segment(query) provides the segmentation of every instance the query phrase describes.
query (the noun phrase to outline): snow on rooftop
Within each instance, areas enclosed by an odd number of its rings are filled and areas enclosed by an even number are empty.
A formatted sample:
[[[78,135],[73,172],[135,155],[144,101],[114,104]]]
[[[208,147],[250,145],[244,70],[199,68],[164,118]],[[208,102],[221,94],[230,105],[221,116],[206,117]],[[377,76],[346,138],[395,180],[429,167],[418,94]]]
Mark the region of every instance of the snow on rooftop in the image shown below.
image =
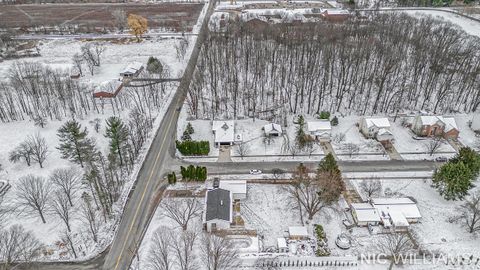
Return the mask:
[[[445,128],[445,132],[449,132],[449,131],[454,129],[458,130],[457,124],[454,118],[452,117],[444,117]]]
[[[350,14],[349,11],[341,9],[327,9],[326,11],[327,15],[348,15]]]
[[[304,226],[292,226],[290,227],[289,228],[289,235],[292,236],[309,236],[307,228]]]
[[[282,127],[278,124],[272,123],[270,123],[264,126],[264,128],[265,133],[268,133],[266,134],[273,132],[271,131],[275,131],[279,133],[282,133]]]
[[[409,198],[375,198],[371,201],[376,205],[395,204],[416,204]]]
[[[422,115],[421,114],[420,119],[423,125],[432,125],[438,122],[445,123],[445,121],[443,117],[442,116],[430,115]]]
[[[329,131],[331,130],[331,126],[330,121],[326,120],[320,120],[318,121],[308,121],[307,124],[307,128],[309,132],[324,131]]]
[[[388,119],[389,118],[370,118],[366,117],[365,120],[368,128],[375,126],[379,128],[390,128],[390,123]]]
[[[409,225],[409,224],[406,218],[403,213],[397,210],[391,210],[388,212],[391,220],[394,226],[399,227],[408,227]]]
[[[396,211],[402,213],[406,218],[411,219],[417,219],[422,217],[416,204],[411,199],[407,198],[377,198],[372,200],[372,202],[379,212],[380,213],[389,213],[392,211]]]
[[[378,135],[392,135],[394,134],[390,131],[384,128],[381,128],[380,130],[379,128]]]
[[[380,220],[380,216],[376,208],[373,206],[367,203],[352,203],[351,206],[354,211],[355,211],[356,217],[359,222],[379,222]]]
[[[140,62],[130,62],[127,67],[120,73],[123,74],[133,74],[137,72],[141,69],[143,68],[143,64]]]
[[[278,248],[287,248],[287,243],[285,238],[277,238],[277,244]]]
[[[247,189],[246,180],[221,180],[219,186],[222,189],[228,190],[233,193],[236,194],[245,194],[247,193]]]
[[[213,121],[212,128],[215,134],[215,143],[226,142],[234,142],[235,140],[235,134],[234,130],[235,122],[232,120],[228,120],[224,121]]]
[[[121,86],[123,82],[121,80],[117,79],[110,79],[112,80],[108,80],[101,83],[94,89],[94,93],[103,92],[112,93],[112,94],[116,92],[117,89]]]

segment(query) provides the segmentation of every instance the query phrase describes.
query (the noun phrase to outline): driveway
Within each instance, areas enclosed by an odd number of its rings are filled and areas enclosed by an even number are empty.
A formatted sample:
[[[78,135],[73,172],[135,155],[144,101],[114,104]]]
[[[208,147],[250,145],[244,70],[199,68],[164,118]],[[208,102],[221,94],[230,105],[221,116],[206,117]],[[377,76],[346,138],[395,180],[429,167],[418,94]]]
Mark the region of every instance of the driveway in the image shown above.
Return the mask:
[[[217,158],[217,162],[232,162],[231,155],[231,147],[229,146],[220,146],[218,160]]]

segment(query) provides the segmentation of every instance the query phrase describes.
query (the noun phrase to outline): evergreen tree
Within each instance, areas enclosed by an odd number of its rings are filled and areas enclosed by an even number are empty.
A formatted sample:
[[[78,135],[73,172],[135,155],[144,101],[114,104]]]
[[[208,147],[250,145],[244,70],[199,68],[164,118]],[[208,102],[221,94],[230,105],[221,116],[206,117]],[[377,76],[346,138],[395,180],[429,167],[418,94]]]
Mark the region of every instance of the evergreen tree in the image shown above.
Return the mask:
[[[478,176],[479,175],[480,167],[480,156],[477,152],[472,149],[468,147],[464,147],[459,150],[459,153],[450,161],[455,163],[458,162],[463,162],[463,163],[470,171],[472,175],[472,180]]]
[[[72,161],[78,164],[83,168],[85,163],[90,156],[91,158],[93,151],[94,153],[95,144],[93,140],[87,137],[88,133],[86,128],[82,129],[80,124],[75,120],[68,121],[58,130],[57,135],[59,138],[61,143],[57,148],[61,153],[63,158],[67,158]]]
[[[128,143],[128,129],[123,123],[120,118],[114,116],[106,119],[106,130],[105,137],[110,138],[110,154],[118,156],[120,166],[124,166],[127,153]]]
[[[333,126],[337,126],[338,124],[338,120],[337,116],[334,116],[331,121],[331,125]]]
[[[163,71],[163,66],[159,60],[156,57],[150,56],[147,63],[147,71],[150,73],[157,74],[161,74]]]
[[[305,123],[304,117],[301,114],[297,119],[296,123],[297,125],[296,136],[295,141],[296,139],[296,144],[298,145],[300,149],[302,149],[306,146],[307,142],[307,136],[304,131]]]
[[[334,154],[329,153],[320,161],[317,172],[319,173],[322,172],[330,172],[337,175],[341,175],[341,173],[337,163],[333,155]]]
[[[442,196],[448,200],[453,200],[462,199],[468,194],[468,190],[472,187],[471,173],[468,168],[463,162],[449,162],[441,167],[440,169],[434,173],[433,180],[433,186],[437,188]]]

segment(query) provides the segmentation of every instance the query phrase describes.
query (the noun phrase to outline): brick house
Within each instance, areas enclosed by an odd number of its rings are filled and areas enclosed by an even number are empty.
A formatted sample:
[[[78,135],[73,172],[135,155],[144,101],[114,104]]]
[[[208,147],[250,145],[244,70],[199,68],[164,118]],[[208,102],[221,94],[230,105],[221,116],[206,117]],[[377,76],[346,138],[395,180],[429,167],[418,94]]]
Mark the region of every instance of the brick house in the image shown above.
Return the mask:
[[[412,131],[418,136],[425,137],[442,137],[446,139],[458,139],[459,131],[454,118],[452,117],[447,117],[431,115],[419,115],[415,117],[412,127]]]

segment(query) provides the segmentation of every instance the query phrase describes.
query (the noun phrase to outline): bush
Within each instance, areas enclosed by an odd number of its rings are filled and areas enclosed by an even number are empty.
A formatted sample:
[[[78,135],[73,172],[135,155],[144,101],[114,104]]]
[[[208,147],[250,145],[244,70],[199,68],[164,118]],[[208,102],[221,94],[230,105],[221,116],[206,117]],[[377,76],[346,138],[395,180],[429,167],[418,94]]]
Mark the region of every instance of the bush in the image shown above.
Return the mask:
[[[316,256],[329,256],[331,253],[326,244],[327,241],[325,232],[322,225],[316,224],[314,225],[315,229],[315,232],[317,240],[317,244],[318,242],[317,248],[315,252]],[[325,244],[321,246],[319,243],[325,243]]]
[[[175,172],[171,172],[173,173],[169,173],[167,176],[169,185],[170,184],[175,184],[177,180]]]
[[[338,124],[338,120],[337,116],[334,116],[332,120],[331,121],[331,125],[333,126],[337,126]]]
[[[330,112],[324,111],[322,111],[319,116],[318,118],[320,119],[329,120],[330,116]]]
[[[189,165],[188,167],[184,167],[182,166],[180,167],[181,171],[182,179],[186,181],[198,181],[203,182],[206,180],[207,176],[207,168],[205,167]]]
[[[176,146],[182,155],[190,155],[195,156],[208,155],[210,150],[210,146],[208,141],[195,141],[187,140],[185,141],[176,141]]]

